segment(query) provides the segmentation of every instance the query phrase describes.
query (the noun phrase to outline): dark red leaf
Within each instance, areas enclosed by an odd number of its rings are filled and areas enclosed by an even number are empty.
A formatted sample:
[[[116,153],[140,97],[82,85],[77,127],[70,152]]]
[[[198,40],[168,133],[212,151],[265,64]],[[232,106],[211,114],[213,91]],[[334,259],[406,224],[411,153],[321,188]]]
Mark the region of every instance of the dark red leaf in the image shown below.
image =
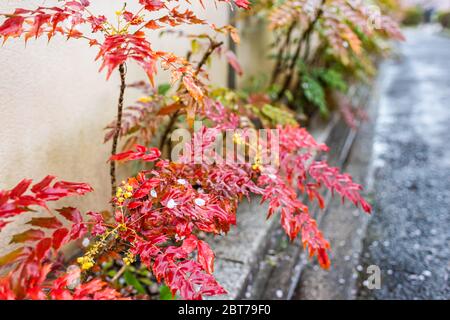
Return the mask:
[[[204,270],[211,274],[214,272],[214,260],[215,256],[209,245],[205,242],[200,240],[198,242],[198,262],[203,266]]]
[[[68,238],[69,230],[66,228],[61,228],[57,230],[52,234],[53,241],[52,245],[55,250],[58,250],[61,246],[65,244]]]
[[[62,227],[62,225],[60,221],[55,217],[33,217],[32,220],[27,223],[33,226],[51,229],[56,229]]]

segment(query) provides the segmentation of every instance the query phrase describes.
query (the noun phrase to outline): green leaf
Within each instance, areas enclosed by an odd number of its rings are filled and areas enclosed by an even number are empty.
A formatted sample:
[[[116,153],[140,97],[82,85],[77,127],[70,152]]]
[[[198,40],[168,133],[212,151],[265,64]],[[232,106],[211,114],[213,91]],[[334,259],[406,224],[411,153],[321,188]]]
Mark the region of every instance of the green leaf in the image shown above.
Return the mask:
[[[333,89],[334,89],[338,90],[342,92],[346,92],[347,90],[347,85],[343,77],[342,73],[341,73],[336,70],[332,69],[328,69],[326,70],[322,70],[318,75],[323,82],[328,86]]]
[[[308,75],[304,75],[302,78],[302,87],[305,96],[307,100],[317,107],[318,107],[321,114],[326,115],[328,114],[327,104],[326,103],[324,90],[321,84],[314,78]]]
[[[163,284],[160,288],[160,300],[175,300],[175,299],[170,290],[168,286],[164,285]]]
[[[142,285],[133,273],[127,270],[128,271],[125,271],[123,276],[126,283],[131,286],[135,288],[138,293],[142,294],[146,294],[146,291]]]
[[[170,90],[171,86],[171,85],[167,83],[163,83],[158,86],[158,94],[162,95],[166,95],[169,90]]]
[[[107,272],[107,275],[112,278],[117,274],[117,271],[115,270],[111,270]]]
[[[193,54],[195,54],[199,52],[201,48],[201,47],[199,43],[196,39],[193,39],[191,42],[191,50]]]

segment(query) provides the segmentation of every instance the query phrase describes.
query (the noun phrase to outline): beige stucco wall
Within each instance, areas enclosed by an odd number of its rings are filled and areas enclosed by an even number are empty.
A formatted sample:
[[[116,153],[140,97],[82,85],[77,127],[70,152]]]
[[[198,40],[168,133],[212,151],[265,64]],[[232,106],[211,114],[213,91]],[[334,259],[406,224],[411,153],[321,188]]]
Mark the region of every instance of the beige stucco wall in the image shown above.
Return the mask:
[[[37,181],[50,173],[64,180],[87,182],[93,186],[96,192],[82,198],[71,199],[61,204],[77,205],[82,211],[108,209],[109,193],[109,168],[107,162],[111,144],[103,145],[103,127],[115,117],[119,81],[116,73],[107,83],[105,73],[98,73],[99,63],[94,61],[97,51],[81,40],[66,40],[56,36],[48,45],[46,39],[30,40],[25,48],[23,40],[9,39],[0,50],[0,189],[10,188],[26,176]],[[161,38],[155,35],[152,39],[154,49],[175,51],[179,54],[184,54],[189,44],[188,40],[167,37]],[[199,15],[220,26],[228,22],[227,6],[221,4],[217,9],[209,2],[207,14],[197,5]],[[50,5],[53,1],[31,0],[1,0],[0,5],[0,12],[8,12],[17,7],[32,7],[43,4]],[[211,80],[218,84],[225,84],[227,67],[225,61],[217,61],[211,70]],[[121,7],[112,5],[113,1],[101,0],[93,0],[94,11],[113,13]],[[0,239],[0,256],[5,252],[9,235],[19,230],[13,224],[3,230]],[[133,65],[129,64],[127,77],[129,82],[145,79],[143,72]],[[126,101],[130,103],[137,97],[131,92],[127,92]],[[200,31],[197,26],[188,31]],[[159,79],[164,80],[165,74],[160,74]],[[137,1],[128,1],[129,9],[132,3]]]
[[[115,117],[119,80],[116,72],[107,82],[105,73],[98,73],[99,63],[94,61],[97,51],[81,40],[66,40],[56,36],[49,44],[45,39],[30,40],[25,47],[23,40],[9,39],[0,50],[0,189],[10,188],[23,178],[31,178],[37,181],[50,173],[64,180],[90,183],[95,190],[92,194],[59,202],[57,206],[72,205],[83,211],[108,209],[110,191],[108,159],[111,146],[103,144],[104,126]],[[264,25],[259,22],[240,21],[242,43],[238,50],[238,55],[245,71],[244,79],[268,70],[266,55],[268,36]],[[190,44],[189,40],[167,36],[161,38],[156,34],[151,37],[153,49],[172,51],[184,56]],[[228,23],[228,7],[224,3],[216,8],[210,2],[205,12],[197,3],[195,12],[219,26]],[[225,86],[227,77],[227,62],[216,58],[210,69],[211,83]],[[1,0],[0,12],[9,12],[17,7],[34,7],[41,4],[50,5],[55,1],[29,0]],[[0,236],[0,256],[13,248],[7,246],[11,235],[24,230],[19,221],[4,228]],[[107,0],[93,0],[93,11],[107,12],[110,17],[118,9]],[[132,82],[146,78],[142,71],[131,63],[127,69],[127,81]],[[136,92],[126,91],[126,103],[132,103],[137,97]],[[203,27],[191,27],[183,30],[189,32],[200,32]],[[167,82],[167,75],[160,71],[157,80]],[[19,220],[26,221],[30,217],[25,215]],[[128,1],[129,10],[131,5],[134,1]]]

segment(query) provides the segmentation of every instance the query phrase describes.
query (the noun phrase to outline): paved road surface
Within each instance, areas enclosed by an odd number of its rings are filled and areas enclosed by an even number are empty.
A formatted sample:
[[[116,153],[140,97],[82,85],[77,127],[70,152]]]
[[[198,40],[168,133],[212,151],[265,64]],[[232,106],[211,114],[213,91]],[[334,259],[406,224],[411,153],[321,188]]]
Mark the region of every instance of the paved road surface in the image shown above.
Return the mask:
[[[399,57],[384,64],[379,78],[378,95],[369,111],[371,120],[377,119],[375,127],[369,122],[364,123],[352,149],[346,171],[352,174],[357,181],[369,187],[375,211],[370,219],[348,206],[343,207],[337,200],[328,210],[322,229],[332,245],[332,266],[330,271],[322,271],[317,265],[309,264],[303,272],[294,299],[450,299],[449,275],[450,271],[450,39],[439,35],[430,28],[406,31],[408,41],[399,47]],[[378,265],[381,271],[381,290],[369,290],[363,282],[368,279],[367,267],[371,265]]]
[[[385,64],[383,73],[380,106],[374,144],[375,192],[375,211],[373,217],[369,223],[362,253],[362,264],[364,269],[369,265],[378,265],[382,271],[381,290],[368,290],[363,284],[358,294],[359,299],[450,299],[450,91],[450,38],[438,35],[431,28],[407,31],[408,41],[401,46],[401,55],[399,59]]]

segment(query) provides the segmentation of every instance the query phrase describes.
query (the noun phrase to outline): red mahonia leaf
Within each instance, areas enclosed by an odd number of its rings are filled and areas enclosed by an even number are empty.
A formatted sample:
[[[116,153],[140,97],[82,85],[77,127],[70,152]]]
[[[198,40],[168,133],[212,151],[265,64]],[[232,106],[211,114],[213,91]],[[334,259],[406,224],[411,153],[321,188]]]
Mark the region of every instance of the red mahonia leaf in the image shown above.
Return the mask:
[[[79,223],[82,221],[82,217],[80,212],[78,209],[71,207],[64,207],[64,208],[56,210],[61,215],[68,220],[74,223]]]
[[[158,0],[139,0],[139,3],[145,6],[145,9],[149,11],[154,11],[162,9],[164,7],[164,3],[162,1]]]
[[[45,257],[47,253],[48,253],[52,246],[52,242],[53,242],[51,238],[45,238],[43,239],[37,243],[35,251],[36,259],[40,260]]]
[[[99,213],[95,212],[88,212],[87,215],[91,217],[91,222],[94,222],[94,224],[91,230],[92,235],[95,236],[103,234],[106,230],[106,227],[102,224],[104,224],[104,220],[103,216]]]
[[[200,240],[199,242],[198,240],[198,261],[207,272],[211,274],[214,272],[214,257],[215,257],[214,253],[206,242]]]
[[[151,20],[145,24],[145,28],[147,28],[153,30],[159,29],[163,26],[158,25],[155,21],[156,20]]]
[[[68,220],[72,222],[73,222],[73,224],[70,233],[70,239],[73,239],[72,240],[81,238],[87,231],[87,227],[83,220],[82,216],[79,210],[75,208],[70,207],[66,207],[61,209],[55,210]]]
[[[62,227],[62,223],[55,217],[33,217],[27,224],[37,227],[52,229],[56,229]]]
[[[23,30],[23,25],[25,21],[25,18],[20,16],[13,16],[9,18],[0,26],[0,35],[4,37],[4,42],[9,37],[18,37],[22,34]]]
[[[145,147],[140,145],[136,145],[135,147],[135,151],[128,151],[111,156],[110,159],[112,161],[125,161],[140,160],[148,162],[152,162],[157,160],[161,156],[161,152],[156,148],[148,148],[148,149]]]
[[[52,245],[55,250],[57,250],[64,244],[65,244],[68,239],[69,230],[66,228],[61,228],[57,230],[52,234],[52,237],[53,241]]]
[[[138,32],[134,34],[124,34],[107,36],[101,47],[96,59],[102,58],[103,60],[100,71],[107,67],[107,80],[115,69],[129,59],[136,61],[144,70],[147,74],[151,82],[153,83],[153,77],[156,72],[156,62],[160,54],[154,52],[151,48],[150,43],[145,38],[145,34],[142,32]]]
[[[13,198],[19,197],[25,193],[32,182],[32,180],[28,179],[24,179],[15,186],[10,192],[10,197]]]
[[[239,7],[245,9],[249,9],[250,2],[247,0],[234,0],[234,3]]]
[[[240,76],[244,73],[243,72],[242,68],[235,54],[231,51],[227,51],[225,54],[225,58],[226,57],[228,62],[238,75]]]
[[[43,189],[47,188],[50,184],[55,178],[54,176],[48,175],[42,180],[38,183],[35,184],[31,189],[32,192],[34,193],[38,193],[42,191]]]

